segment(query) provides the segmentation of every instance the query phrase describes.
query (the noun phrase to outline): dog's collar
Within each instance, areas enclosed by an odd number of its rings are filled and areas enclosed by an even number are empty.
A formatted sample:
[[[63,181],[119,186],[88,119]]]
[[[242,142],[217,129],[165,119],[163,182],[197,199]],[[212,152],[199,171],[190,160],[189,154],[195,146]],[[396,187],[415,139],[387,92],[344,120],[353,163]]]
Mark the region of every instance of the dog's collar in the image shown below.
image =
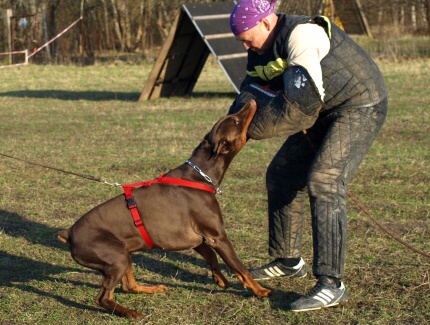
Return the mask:
[[[221,195],[222,194],[222,190],[218,187],[217,186],[208,175],[207,175],[198,167],[190,161],[188,160],[186,160],[185,163],[187,164],[200,174],[201,176],[205,178],[205,180],[212,184],[216,190],[216,193]]]

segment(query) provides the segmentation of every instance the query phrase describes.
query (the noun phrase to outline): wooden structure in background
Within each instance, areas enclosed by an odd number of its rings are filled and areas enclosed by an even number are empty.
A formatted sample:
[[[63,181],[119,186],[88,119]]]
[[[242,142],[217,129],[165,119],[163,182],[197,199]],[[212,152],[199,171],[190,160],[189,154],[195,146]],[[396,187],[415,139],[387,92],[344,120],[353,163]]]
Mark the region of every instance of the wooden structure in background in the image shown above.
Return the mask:
[[[230,29],[229,18],[234,6],[234,2],[221,2],[215,3],[186,4],[182,6],[149,76],[139,100],[154,99],[160,97],[183,96],[191,93],[195,84],[208,57],[212,53],[237,92],[245,75],[247,59],[247,53],[240,42],[236,40]]]

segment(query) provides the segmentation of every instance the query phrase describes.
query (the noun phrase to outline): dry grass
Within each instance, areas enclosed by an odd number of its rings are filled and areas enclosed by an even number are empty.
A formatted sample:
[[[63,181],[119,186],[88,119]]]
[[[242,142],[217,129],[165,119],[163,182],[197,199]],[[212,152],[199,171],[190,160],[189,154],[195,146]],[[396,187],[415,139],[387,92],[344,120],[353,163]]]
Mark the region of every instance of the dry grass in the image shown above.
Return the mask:
[[[220,69],[212,62],[206,65],[192,97],[163,99],[146,102],[136,102],[152,65],[133,66],[119,63],[81,68],[70,66],[30,66],[2,71],[0,152],[121,183],[151,179],[183,162],[218,118],[225,114],[234,97],[233,91]],[[280,323],[303,324],[425,324],[430,317],[430,289],[429,260],[408,250],[375,228],[371,221],[349,201],[349,234],[345,283],[350,293],[350,302],[343,306],[311,313],[295,314],[288,310],[291,301],[314,285],[314,280],[309,274],[305,279],[276,280],[264,283],[277,293],[268,299],[257,300],[232,277],[230,289],[220,290],[208,277],[204,261],[191,251],[138,253],[134,255],[136,279],[146,283],[163,283],[171,288],[167,293],[146,296],[116,293],[116,298],[121,304],[140,310],[145,316],[138,324],[267,324]],[[0,157],[0,273],[0,324],[126,324],[130,322],[108,314],[93,304],[101,280],[99,275],[74,263],[68,251],[55,237],[56,231],[69,226],[81,215],[94,206],[119,193],[118,189],[83,179]],[[429,154],[430,96],[427,86],[430,72],[430,60],[380,63],[390,89],[390,111],[386,124],[349,188],[383,224],[402,238],[423,251],[429,251],[429,192],[430,158]],[[266,202],[264,181],[265,169],[283,140],[250,141],[233,163],[222,185],[225,194],[219,197],[229,235],[238,253],[246,265],[255,266],[268,261]],[[304,257],[309,264],[312,260],[311,249],[310,220],[307,220],[304,242]]]

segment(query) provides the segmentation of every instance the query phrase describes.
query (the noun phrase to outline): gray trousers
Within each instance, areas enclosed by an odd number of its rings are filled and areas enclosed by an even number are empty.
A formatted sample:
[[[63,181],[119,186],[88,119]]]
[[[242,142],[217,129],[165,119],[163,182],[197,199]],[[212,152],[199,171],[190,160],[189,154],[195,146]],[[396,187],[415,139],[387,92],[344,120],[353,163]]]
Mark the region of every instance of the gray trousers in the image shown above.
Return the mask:
[[[356,109],[345,109],[321,113],[315,124],[305,133],[299,132],[289,137],[274,157],[267,170],[266,183],[268,195],[269,231],[269,254],[277,258],[296,258],[301,256],[305,194],[309,195],[312,219],[313,249],[313,274],[317,277],[321,275],[342,278],[344,273],[347,228],[346,217],[346,196],[347,186],[358,167],[364,158],[385,120],[388,103],[387,99],[372,107]]]

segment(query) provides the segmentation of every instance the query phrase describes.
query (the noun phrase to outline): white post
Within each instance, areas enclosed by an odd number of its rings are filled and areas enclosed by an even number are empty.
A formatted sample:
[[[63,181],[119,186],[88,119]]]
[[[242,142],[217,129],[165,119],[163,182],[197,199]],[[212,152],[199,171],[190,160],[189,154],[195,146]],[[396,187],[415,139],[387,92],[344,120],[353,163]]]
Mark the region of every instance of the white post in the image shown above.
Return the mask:
[[[8,46],[8,52],[13,52],[12,45],[12,38],[11,23],[12,9],[7,9],[6,12],[6,26],[7,30]],[[13,63],[12,62],[12,54],[10,53],[9,56],[9,64]]]

